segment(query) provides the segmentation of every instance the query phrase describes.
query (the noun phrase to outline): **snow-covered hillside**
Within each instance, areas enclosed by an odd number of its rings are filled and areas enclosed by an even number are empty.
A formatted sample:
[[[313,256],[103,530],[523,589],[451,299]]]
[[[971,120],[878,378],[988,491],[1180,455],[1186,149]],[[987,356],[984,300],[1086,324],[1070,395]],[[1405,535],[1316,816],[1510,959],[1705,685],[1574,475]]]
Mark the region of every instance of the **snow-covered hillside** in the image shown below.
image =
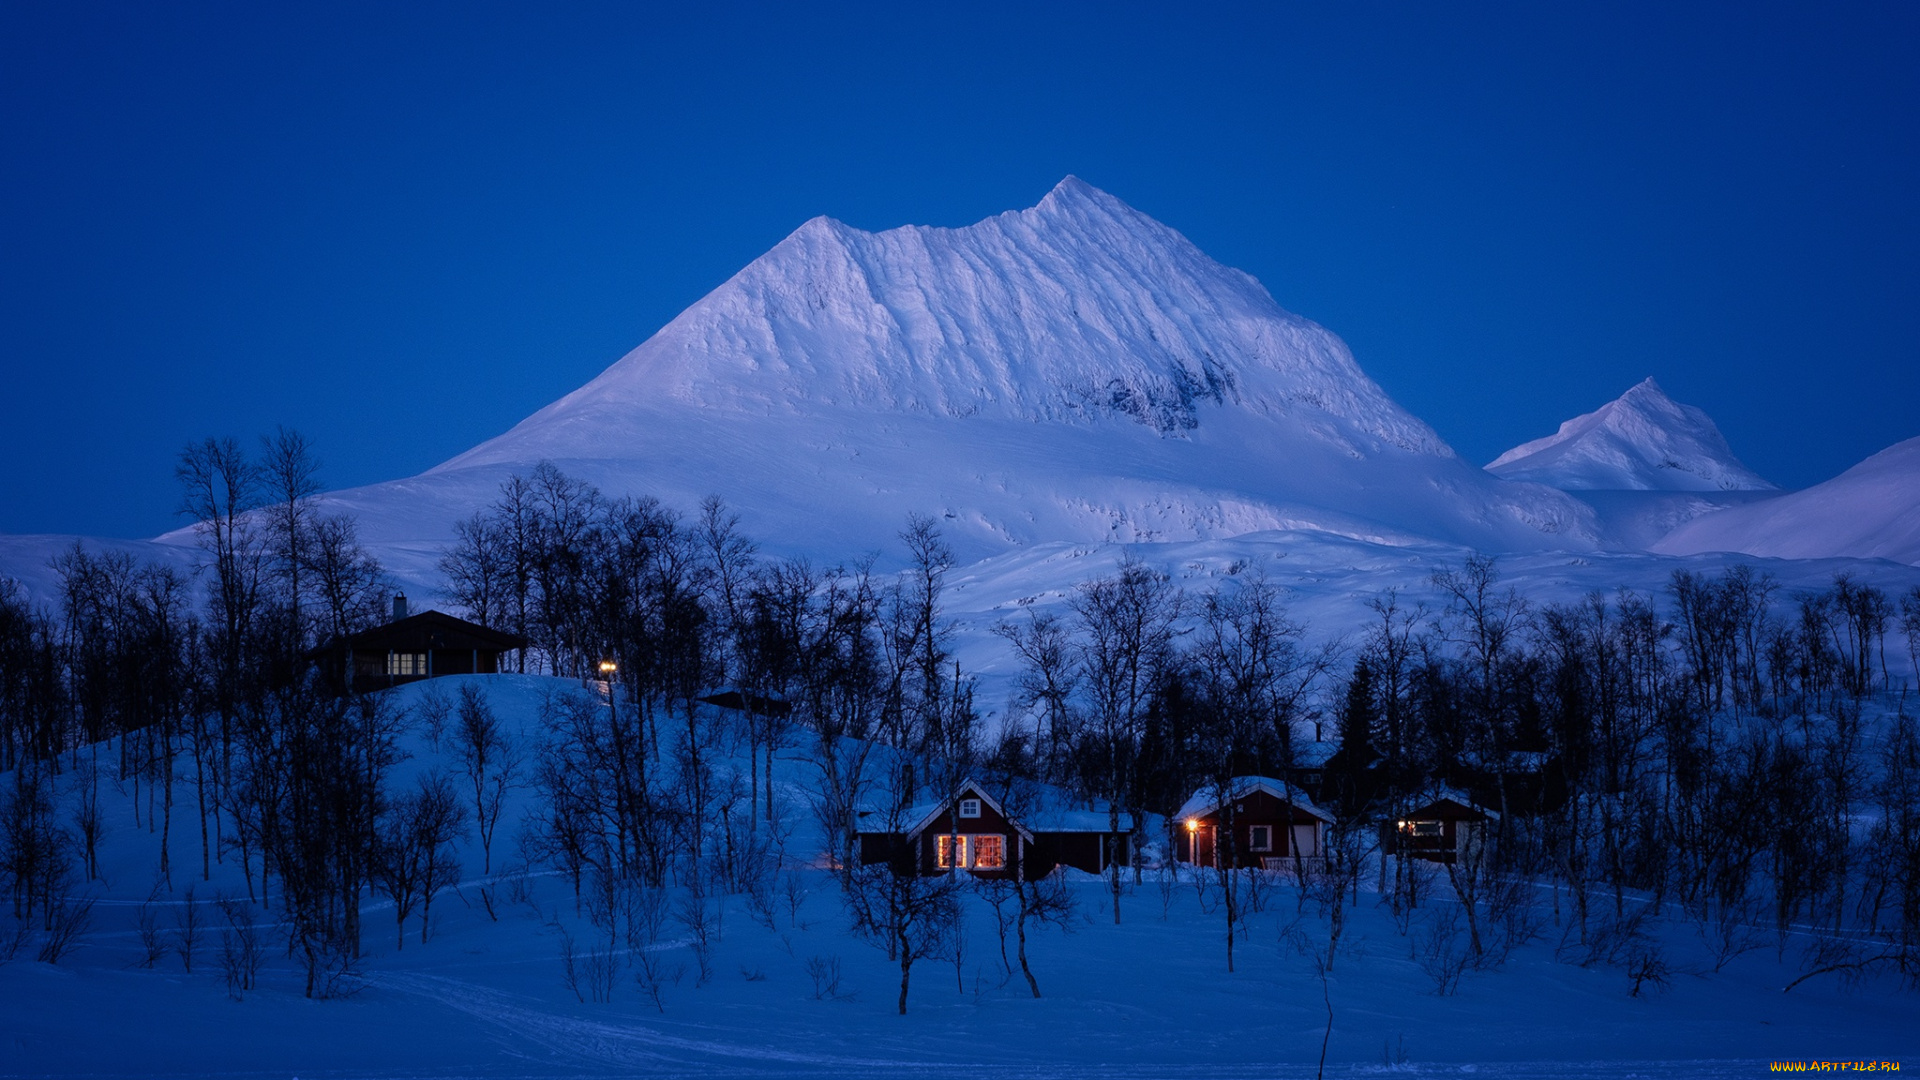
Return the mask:
[[[454,521],[488,500],[503,477],[549,459],[612,494],[647,493],[684,507],[717,493],[742,511],[747,529],[782,550],[836,559],[887,543],[910,511],[936,516],[964,558],[1043,541],[1195,539],[1301,526],[1395,544],[1428,538],[1497,550],[1594,547],[1590,511],[1556,490],[1501,482],[1460,461],[1431,429],[1387,398],[1331,332],[1281,309],[1254,278],[1213,261],[1177,232],[1072,177],[1034,206],[957,229],[907,227],[871,234],[821,217],[807,223],[591,382],[497,437],[416,478],[339,494],[372,540],[387,546],[438,541]]]
[[[1710,417],[1699,408],[1674,402],[1650,376],[1598,410],[1564,422],[1555,434],[1514,447],[1486,467],[1488,471],[1508,479],[1536,482],[1567,490],[1630,490],[1685,491],[1768,490],[1775,488],[1739,461]]]
[[[781,866],[768,908],[743,896],[668,885],[664,918],[616,923],[610,939],[562,872],[521,862],[510,839],[541,807],[524,758],[486,875],[471,828],[452,850],[464,871],[431,904],[431,933],[418,907],[402,921],[384,893],[366,895],[357,994],[309,1001],[275,904],[254,903],[231,848],[203,880],[189,775],[176,788],[171,881],[157,871],[161,832],[143,809],[153,792],[112,784],[113,745],[102,747],[100,877],[75,892],[94,899],[88,928],[55,965],[22,954],[0,965],[0,1077],[551,1077],[920,1078],[961,1075],[999,1080],[1244,1080],[1317,1076],[1324,1043],[1327,1076],[1541,1078],[1744,1077],[1765,1073],[1768,1059],[1912,1060],[1918,1051],[1911,997],[1824,976],[1782,995],[1811,936],[1800,929],[1723,962],[1708,924],[1697,925],[1670,903],[1647,937],[1673,967],[1665,986],[1636,995],[1624,970],[1559,948],[1572,920],[1570,898],[1543,880],[1526,897],[1539,927],[1498,965],[1465,972],[1451,993],[1439,994],[1424,941],[1457,947],[1465,933],[1443,877],[1402,923],[1381,900],[1372,866],[1340,900],[1346,920],[1336,963],[1323,983],[1312,957],[1330,933],[1324,906],[1282,873],[1266,875],[1244,918],[1233,972],[1227,970],[1218,886],[1151,867],[1126,892],[1120,925],[1107,916],[1104,883],[1078,876],[1068,884],[1078,903],[1065,928],[1029,926],[1028,951],[1044,996],[1036,999],[1004,957],[994,908],[971,889],[963,898],[958,953],[914,966],[908,1014],[896,1014],[900,967],[855,932],[835,878],[819,864],[822,836],[807,803],[819,772],[798,738],[776,760]],[[571,681],[513,676],[454,677],[384,692],[386,702],[409,710],[390,787],[404,793],[420,774],[461,771],[452,738],[434,739],[419,707],[428,691],[476,687],[524,754],[547,738],[542,707],[549,699],[596,692]],[[221,954],[248,927],[265,947],[256,986],[229,990]],[[564,957],[571,944],[577,965],[612,964],[602,1001],[585,973],[570,987]],[[64,821],[84,786],[84,771],[69,768],[58,781]],[[688,910],[710,912],[708,953],[701,955]],[[717,786],[744,762],[715,760]],[[1638,911],[1650,898],[1629,892],[1623,903]],[[652,971],[657,1003],[639,977]]]
[[[1920,564],[1920,438],[1913,438],[1879,452],[1830,481],[1779,498],[1702,517],[1681,526],[1653,546],[1656,551],[1672,554],[1725,551],[1788,559],[1828,557],[1878,558]]]

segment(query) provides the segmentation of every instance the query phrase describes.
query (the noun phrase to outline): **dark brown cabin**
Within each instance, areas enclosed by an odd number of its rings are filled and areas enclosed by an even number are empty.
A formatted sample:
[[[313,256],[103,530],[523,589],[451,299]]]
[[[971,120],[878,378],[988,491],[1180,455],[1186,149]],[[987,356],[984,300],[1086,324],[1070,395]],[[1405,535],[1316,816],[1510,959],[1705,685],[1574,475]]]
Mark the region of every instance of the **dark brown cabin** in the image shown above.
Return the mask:
[[[443,675],[499,673],[501,653],[527,646],[526,639],[432,610],[407,616],[405,596],[395,597],[395,619],[389,623],[339,639],[306,655],[320,667],[323,677],[341,693],[365,692]]]
[[[891,816],[872,810],[861,813],[858,854],[862,864],[891,863],[897,873],[939,874],[962,868],[979,877],[1007,878],[1018,872],[1030,881],[1049,875],[1059,866],[1069,866],[1092,873],[1103,872],[1112,860],[1130,864],[1130,816],[1121,815],[1121,832],[1112,832],[1106,811],[1047,811],[1033,815],[1033,822],[1010,820],[1002,805],[970,780],[945,801],[913,807]]]
[[[1392,821],[1382,823],[1382,846],[1385,851],[1428,861],[1451,864],[1478,845],[1486,843],[1488,825],[1498,815],[1474,805],[1466,799],[1450,795],[1439,795],[1419,805]]]
[[[1224,801],[1218,788],[1200,790],[1178,810],[1174,822],[1176,860],[1190,864],[1219,867],[1230,848],[1234,869],[1283,869],[1298,860],[1317,860],[1322,856],[1325,828],[1333,822],[1331,815],[1314,805],[1299,789],[1268,777],[1235,777],[1229,784]],[[1232,828],[1231,846],[1224,842],[1223,829]]]
[[[1033,831],[1035,843],[1028,860],[1029,871],[1044,876],[1059,867],[1069,867],[1092,874],[1102,874],[1115,863],[1123,867],[1132,866],[1132,815],[1122,811],[1118,816],[1118,829],[1105,808],[1085,810],[1049,809],[1037,812],[1022,819]]]

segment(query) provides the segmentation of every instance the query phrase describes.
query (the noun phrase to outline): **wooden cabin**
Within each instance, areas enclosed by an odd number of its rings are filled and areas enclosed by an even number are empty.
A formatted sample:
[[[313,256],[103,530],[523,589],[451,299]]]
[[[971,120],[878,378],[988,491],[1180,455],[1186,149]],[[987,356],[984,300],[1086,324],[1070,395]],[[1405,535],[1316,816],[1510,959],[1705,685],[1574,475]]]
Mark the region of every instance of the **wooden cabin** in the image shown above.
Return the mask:
[[[1068,867],[1094,875],[1104,874],[1115,862],[1124,867],[1132,865],[1132,815],[1122,811],[1118,816],[1118,830],[1104,805],[1086,810],[1052,806],[1026,815],[1021,820],[1033,830],[1035,843],[1028,861],[1029,874],[1044,876],[1061,867]]]
[[[1174,824],[1175,860],[1194,865],[1219,867],[1230,847],[1234,869],[1284,869],[1300,860],[1318,860],[1323,856],[1325,830],[1335,819],[1317,806],[1298,788],[1271,777],[1248,776],[1232,778],[1225,792],[1213,785],[1196,793],[1177,812]],[[1226,844],[1223,830],[1232,829],[1232,844]]]
[[[1481,808],[1459,793],[1444,793],[1430,796],[1396,819],[1382,824],[1382,849],[1387,852],[1450,865],[1476,846],[1486,844],[1490,824],[1498,819],[1497,813]]]
[[[408,615],[405,595],[395,597],[393,621],[337,640],[306,654],[321,668],[322,676],[341,693],[365,692],[443,675],[499,673],[501,653],[526,647],[526,639],[432,610]]]
[[[897,873],[940,874],[962,869],[981,877],[1012,877],[1017,871],[1030,881],[1044,877],[1063,865],[1098,874],[1114,862],[1131,863],[1131,816],[1123,813],[1116,833],[1106,809],[1076,810],[1049,807],[1014,819],[981,784],[969,780],[958,787],[949,799],[908,808],[894,815],[874,809],[861,812],[857,853],[862,864],[891,863]]]

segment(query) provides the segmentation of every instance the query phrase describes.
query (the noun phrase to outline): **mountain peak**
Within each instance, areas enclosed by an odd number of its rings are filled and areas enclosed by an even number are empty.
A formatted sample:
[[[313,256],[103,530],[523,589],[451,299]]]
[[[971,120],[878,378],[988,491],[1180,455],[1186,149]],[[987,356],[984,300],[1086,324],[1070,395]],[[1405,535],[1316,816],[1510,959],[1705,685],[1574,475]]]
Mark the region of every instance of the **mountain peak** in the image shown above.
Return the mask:
[[[1769,490],[1775,487],[1739,462],[1711,418],[1703,410],[1673,401],[1650,376],[1599,409],[1564,422],[1555,434],[1525,443],[1504,453],[1486,468],[1502,478],[1543,483],[1566,490]]]
[[[1137,214],[1121,200],[1073,175],[1069,174],[1053,187],[1033,209],[1041,211],[1066,211],[1096,209],[1110,213],[1119,210]]]
[[[811,219],[586,386],[527,422],[582,431],[578,411],[681,405],[759,415],[804,415],[825,407],[893,414],[1143,425],[1164,436],[1182,436],[1225,408],[1296,417],[1317,430],[1345,429],[1400,449],[1452,457],[1432,430],[1388,399],[1332,333],[1281,309],[1253,277],[1213,261],[1179,233],[1075,176],[1065,177],[1036,205],[957,228],[909,226],[871,233],[823,216]]]
[[[505,433],[432,471],[471,477],[553,459],[611,491],[632,490],[639,477],[656,496],[722,494],[778,519],[792,536],[887,535],[905,510],[939,511],[981,551],[1043,539],[1112,540],[1235,535],[1264,529],[1310,527],[1375,538],[1431,537],[1495,549],[1591,544],[1590,511],[1558,492],[1497,482],[1468,464],[1368,378],[1336,335],[1281,308],[1254,277],[1214,261],[1177,231],[1071,176],[1034,205],[957,228],[907,226],[871,233],[822,216],[808,221],[593,380]]]
[[[1042,201],[1054,200],[1061,201],[1101,197],[1112,198],[1104,192],[1073,174],[1068,174],[1053,187]]]

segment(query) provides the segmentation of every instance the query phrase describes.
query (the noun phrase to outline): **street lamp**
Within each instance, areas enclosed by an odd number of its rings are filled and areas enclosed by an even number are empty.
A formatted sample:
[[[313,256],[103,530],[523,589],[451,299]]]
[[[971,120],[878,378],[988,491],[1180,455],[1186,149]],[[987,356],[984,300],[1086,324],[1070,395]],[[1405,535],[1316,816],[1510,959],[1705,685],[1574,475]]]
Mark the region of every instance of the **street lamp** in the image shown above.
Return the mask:
[[[611,659],[602,659],[597,666],[605,685],[609,709],[609,721],[615,725],[617,731],[617,718],[615,714],[615,699],[613,687],[613,681],[617,671],[617,664]]]

